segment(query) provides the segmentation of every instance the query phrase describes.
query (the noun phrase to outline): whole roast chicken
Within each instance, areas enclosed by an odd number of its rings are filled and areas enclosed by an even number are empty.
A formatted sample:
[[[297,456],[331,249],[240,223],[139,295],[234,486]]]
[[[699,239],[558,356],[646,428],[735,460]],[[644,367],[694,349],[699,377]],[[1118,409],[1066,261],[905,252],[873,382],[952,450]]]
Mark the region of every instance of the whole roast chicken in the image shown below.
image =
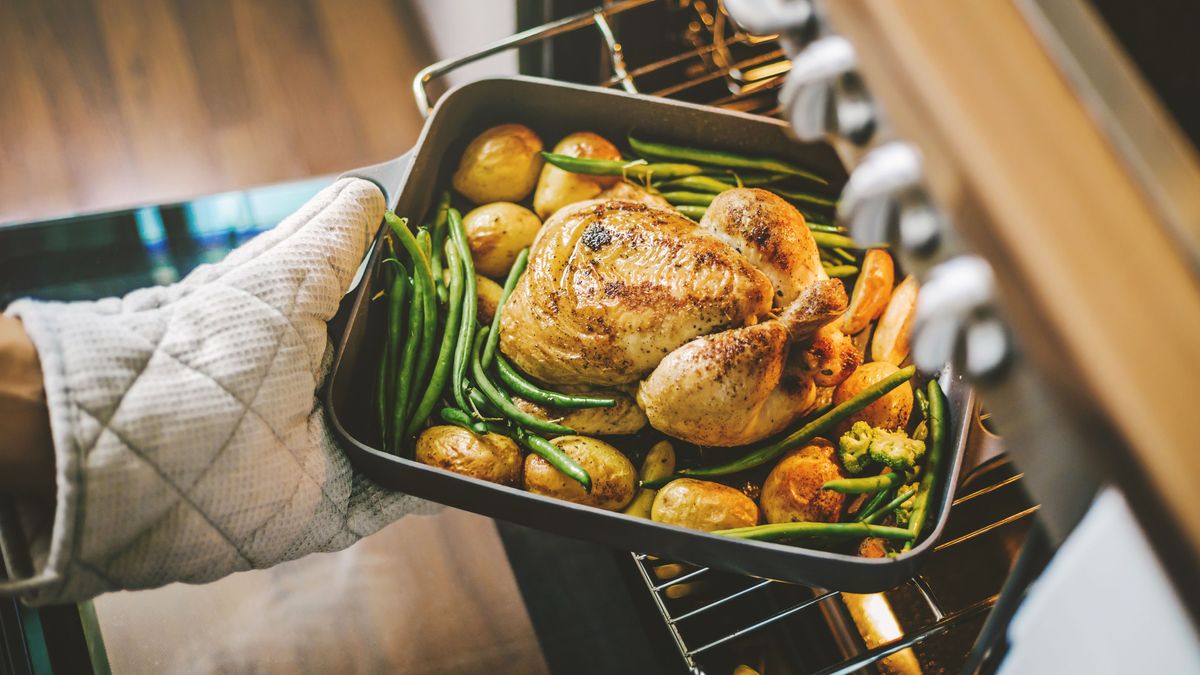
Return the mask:
[[[698,224],[672,210],[622,200],[592,200],[564,207],[547,220],[531,248],[528,267],[506,304],[501,323],[500,350],[527,374],[550,385],[636,385],[636,399],[652,427],[677,438],[705,446],[743,446],[784,430],[812,406],[817,385],[828,386],[843,364],[854,361],[855,348],[825,326],[843,313],[848,303],[843,283],[826,277],[816,246],[801,214],[787,202],[765,190],[739,188],[720,193]]]

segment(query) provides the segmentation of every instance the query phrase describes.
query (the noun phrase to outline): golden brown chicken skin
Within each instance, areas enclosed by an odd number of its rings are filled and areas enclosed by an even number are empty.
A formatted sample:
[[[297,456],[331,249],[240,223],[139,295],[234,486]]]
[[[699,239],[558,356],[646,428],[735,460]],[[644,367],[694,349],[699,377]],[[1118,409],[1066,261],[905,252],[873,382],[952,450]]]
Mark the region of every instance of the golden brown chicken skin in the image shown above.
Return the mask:
[[[636,382],[655,368],[667,354],[696,337],[741,325],[769,311],[773,293],[770,280],[734,249],[701,231],[695,223],[677,213],[627,201],[586,201],[563,208],[547,221],[532,248],[528,268],[506,304],[501,325],[500,349],[520,368],[537,379],[552,384],[618,385]]]

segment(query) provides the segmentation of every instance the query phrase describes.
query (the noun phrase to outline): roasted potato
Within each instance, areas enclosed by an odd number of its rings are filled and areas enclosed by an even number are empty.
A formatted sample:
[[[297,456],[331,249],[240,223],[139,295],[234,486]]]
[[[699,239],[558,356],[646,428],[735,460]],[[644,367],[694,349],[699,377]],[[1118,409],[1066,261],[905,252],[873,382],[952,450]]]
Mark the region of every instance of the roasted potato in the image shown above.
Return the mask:
[[[576,461],[588,472],[592,482],[592,490],[590,494],[584,491],[582,486],[559,471],[543,458],[532,453],[527,456],[525,463],[524,487],[531,492],[609,510],[619,510],[632,500],[636,484],[636,468],[626,456],[614,447],[600,440],[584,436],[561,436],[550,441]]]
[[[476,274],[477,317],[479,322],[484,325],[490,324],[494,317],[496,309],[499,304],[503,291],[502,287],[494,281],[486,277]]]
[[[906,428],[913,405],[913,392],[910,382],[905,382],[853,415],[840,426],[839,434],[850,427],[855,421],[862,420],[876,427],[892,430]],[[876,361],[862,365],[835,390],[833,401],[835,405],[839,405],[870,386],[899,370],[897,366],[887,362]]]
[[[836,449],[832,443],[822,438],[815,438],[808,445],[790,451],[776,464],[763,483],[760,502],[767,523],[778,523],[808,521],[817,522],[837,522],[846,500],[846,495],[820,488],[827,481],[846,477],[836,458]]]
[[[615,405],[607,408],[580,408],[570,409],[553,407],[529,401],[519,397],[512,398],[517,407],[536,417],[547,420],[555,420],[581,434],[608,435],[626,435],[638,432],[648,424],[647,417],[631,395],[619,389],[571,385],[555,385],[554,390],[568,394],[615,398]]]
[[[481,436],[461,427],[451,425],[432,426],[421,433],[416,442],[415,457],[418,462],[452,471],[464,475],[506,485],[518,484],[521,478],[522,462],[520,449],[513,440],[501,435],[491,433]]]
[[[517,202],[527,197],[534,187],[544,162],[540,153],[544,147],[540,138],[529,128],[519,124],[503,124],[486,130],[469,143],[452,178],[453,188],[476,204],[483,204],[500,201]]]
[[[871,358],[875,361],[884,361],[899,366],[909,354],[909,339],[916,307],[919,285],[914,277],[908,276],[895,288],[885,309],[877,324],[871,343]]]
[[[850,335],[856,334],[865,329],[883,312],[891,296],[894,280],[894,267],[892,259],[886,250],[872,249],[866,252],[846,311],[841,322],[841,331]]]
[[[497,279],[505,278],[521,250],[531,245],[542,224],[534,213],[519,205],[509,202],[494,202],[477,207],[464,215],[463,222],[476,271],[485,276]]]
[[[718,483],[681,477],[669,483],[657,492],[651,510],[651,520],[706,531],[711,531],[752,526],[758,523],[758,508],[754,501],[737,489]]]
[[[535,213],[544,220],[560,208],[573,203],[595,198],[606,188],[612,186],[620,178],[615,176],[596,176],[572,173],[546,163],[538,180],[533,202]],[[620,151],[611,142],[592,132],[577,132],[564,137],[554,148],[553,153],[583,158],[614,160],[621,159]]]
[[[657,443],[648,451],[644,460],[638,477],[642,483],[663,479],[674,473],[675,467],[675,455],[673,447],[670,442],[664,440]],[[638,487],[633,500],[622,510],[625,514],[650,519],[653,502],[657,493],[657,489]]]

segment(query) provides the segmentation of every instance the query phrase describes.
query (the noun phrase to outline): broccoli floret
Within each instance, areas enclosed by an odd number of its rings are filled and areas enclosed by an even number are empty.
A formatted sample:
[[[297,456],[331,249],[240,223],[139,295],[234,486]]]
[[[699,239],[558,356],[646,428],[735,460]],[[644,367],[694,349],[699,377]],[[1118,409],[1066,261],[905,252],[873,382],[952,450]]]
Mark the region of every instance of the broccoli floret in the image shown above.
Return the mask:
[[[901,488],[901,492],[908,490],[912,490],[912,496],[898,506],[893,513],[897,527],[907,527],[910,519],[912,510],[915,504],[915,500],[918,488],[918,483],[914,482]]]
[[[890,431],[874,427],[869,449],[869,455],[871,459],[899,471],[913,468],[923,457],[925,450],[925,445],[923,441],[910,438],[903,430]]]
[[[861,473],[870,460],[869,453],[869,448],[874,437],[874,430],[869,423],[862,421],[856,421],[848,431],[843,434],[839,440],[839,455],[844,468],[849,474],[857,474]]]

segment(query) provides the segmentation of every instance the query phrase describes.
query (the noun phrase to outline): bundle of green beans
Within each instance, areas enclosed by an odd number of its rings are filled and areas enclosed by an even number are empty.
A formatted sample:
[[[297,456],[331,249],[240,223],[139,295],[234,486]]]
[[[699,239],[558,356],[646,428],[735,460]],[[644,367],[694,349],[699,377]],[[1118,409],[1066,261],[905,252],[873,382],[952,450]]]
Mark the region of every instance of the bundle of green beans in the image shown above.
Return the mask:
[[[377,393],[383,445],[392,454],[406,453],[409,441],[423,429],[434,409],[441,405],[439,418],[479,433],[503,433],[531,452],[536,453],[590,492],[591,480],[584,468],[543,436],[574,434],[569,427],[533,416],[513,403],[513,395],[541,404],[562,408],[612,407],[616,400],[609,398],[569,395],[545,389],[531,382],[498,352],[499,328],[504,304],[522,276],[528,260],[528,249],[521,252],[507,277],[491,326],[478,325],[474,266],[462,219],[446,193],[440,201],[432,230],[421,227],[414,235],[406,220],[389,211],[384,215],[390,231],[385,246],[398,241],[406,256],[407,264],[392,252],[380,274],[388,301],[387,333]]]

